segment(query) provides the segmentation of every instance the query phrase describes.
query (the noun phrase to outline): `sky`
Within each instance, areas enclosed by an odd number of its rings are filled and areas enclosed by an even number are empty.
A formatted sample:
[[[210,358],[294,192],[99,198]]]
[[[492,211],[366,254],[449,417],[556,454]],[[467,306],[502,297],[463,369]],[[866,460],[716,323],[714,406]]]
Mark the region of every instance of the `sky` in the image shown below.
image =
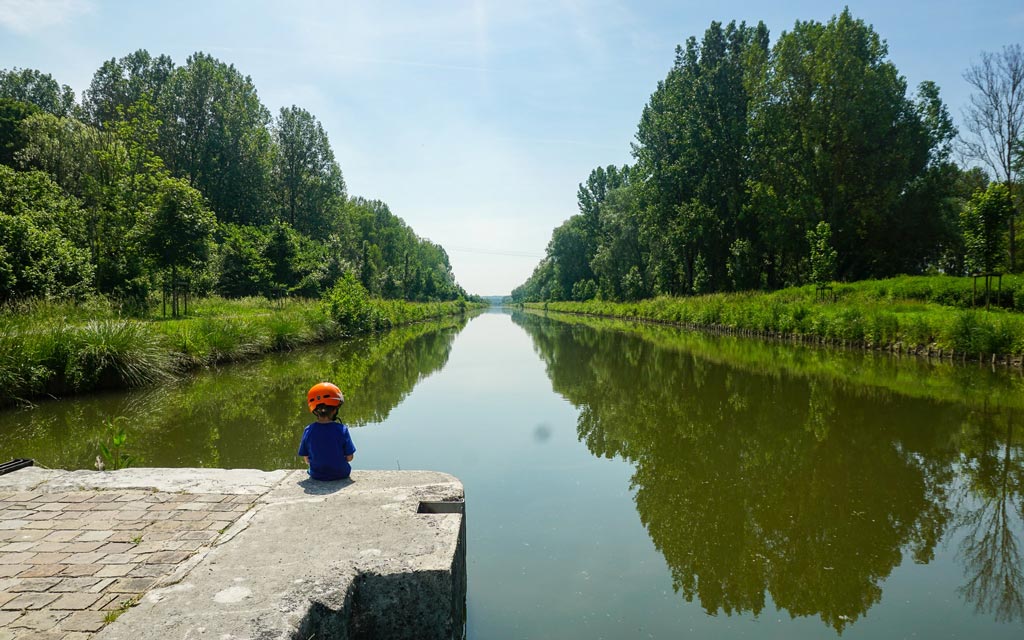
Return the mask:
[[[0,68],[34,68],[50,74],[80,95],[103,62],[142,49],[171,56],[179,66],[195,51],[207,52],[251,76],[262,101],[273,114],[294,104],[311,112],[325,127],[351,195],[384,201],[420,235],[446,248],[457,279],[470,294],[503,295],[526,280],[543,255],[553,229],[577,212],[576,190],[595,167],[632,162],[630,147],[644,105],[673,62],[675,47],[691,36],[700,37],[711,21],[765,21],[774,40],[800,20],[826,21],[847,6],[888,42],[889,57],[912,89],[923,80],[933,80],[957,122],[971,94],[962,72],[986,52],[1024,41],[1024,4],[1017,0],[875,0],[766,2],[751,0],[632,2],[591,0],[304,1],[217,0],[162,2],[87,0],[0,0]]]

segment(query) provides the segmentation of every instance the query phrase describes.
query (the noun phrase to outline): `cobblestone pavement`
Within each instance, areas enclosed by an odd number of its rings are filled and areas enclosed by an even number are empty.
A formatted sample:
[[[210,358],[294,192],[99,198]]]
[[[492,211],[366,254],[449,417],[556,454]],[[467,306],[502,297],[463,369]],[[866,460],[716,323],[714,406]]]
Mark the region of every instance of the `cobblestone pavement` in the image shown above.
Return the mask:
[[[129,490],[96,490],[61,493],[32,492],[0,493],[0,639],[25,638],[72,640],[89,638],[138,600],[147,590],[168,579],[181,564],[210,545],[257,500],[257,495],[200,494]]]

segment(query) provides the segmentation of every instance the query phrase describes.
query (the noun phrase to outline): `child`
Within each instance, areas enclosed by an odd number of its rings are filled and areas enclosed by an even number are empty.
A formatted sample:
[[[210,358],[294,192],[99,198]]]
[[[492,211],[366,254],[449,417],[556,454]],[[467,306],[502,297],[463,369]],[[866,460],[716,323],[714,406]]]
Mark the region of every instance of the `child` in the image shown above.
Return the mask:
[[[298,452],[309,466],[308,474],[315,480],[334,480],[347,479],[351,472],[350,464],[356,450],[350,436],[347,426],[335,420],[340,406],[344,401],[341,390],[333,384],[324,382],[314,385],[307,394],[307,400],[310,411],[316,416],[316,420],[305,428]]]

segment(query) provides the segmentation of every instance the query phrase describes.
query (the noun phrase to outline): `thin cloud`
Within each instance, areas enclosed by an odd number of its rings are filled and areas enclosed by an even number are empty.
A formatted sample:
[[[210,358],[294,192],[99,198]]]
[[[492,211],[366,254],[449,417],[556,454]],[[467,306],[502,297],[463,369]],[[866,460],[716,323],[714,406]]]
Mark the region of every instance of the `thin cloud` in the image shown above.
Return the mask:
[[[26,34],[38,32],[63,23],[79,15],[90,13],[96,8],[90,0],[0,0],[0,24],[13,31]]]

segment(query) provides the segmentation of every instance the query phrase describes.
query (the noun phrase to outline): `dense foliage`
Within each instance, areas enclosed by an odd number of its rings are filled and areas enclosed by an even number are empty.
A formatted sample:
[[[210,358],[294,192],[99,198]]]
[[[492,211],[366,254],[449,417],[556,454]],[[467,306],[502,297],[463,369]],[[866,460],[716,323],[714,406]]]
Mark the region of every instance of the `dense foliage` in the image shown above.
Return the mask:
[[[950,160],[956,130],[934,82],[923,82],[912,96],[888,55],[886,44],[872,28],[846,10],[826,23],[798,22],[771,46],[766,26],[713,22],[700,41],[693,37],[676,50],[675,62],[642,111],[633,148],[633,166],[596,168],[578,190],[579,213],[554,230],[546,255],[530,278],[512,293],[515,301],[604,300],[630,301],[656,296],[779,288],[812,282],[845,281],[923,273],[960,273],[1001,269],[1006,247],[1006,217],[1000,226],[960,217],[966,203],[988,180],[979,169],[963,170]],[[971,247],[984,245],[987,257],[979,264]]]
[[[161,293],[175,316],[189,295],[321,297],[348,273],[373,297],[419,301],[455,300],[466,295],[454,279],[444,248],[419,237],[382,202],[350,197],[322,124],[300,106],[283,107],[275,117],[261,102],[249,76],[205,53],[195,53],[180,67],[169,58],[140,51],[103,63],[78,104],[71,89],[38,70],[0,70],[0,303],[35,298],[78,300],[99,293],[127,310],[146,311]]]

